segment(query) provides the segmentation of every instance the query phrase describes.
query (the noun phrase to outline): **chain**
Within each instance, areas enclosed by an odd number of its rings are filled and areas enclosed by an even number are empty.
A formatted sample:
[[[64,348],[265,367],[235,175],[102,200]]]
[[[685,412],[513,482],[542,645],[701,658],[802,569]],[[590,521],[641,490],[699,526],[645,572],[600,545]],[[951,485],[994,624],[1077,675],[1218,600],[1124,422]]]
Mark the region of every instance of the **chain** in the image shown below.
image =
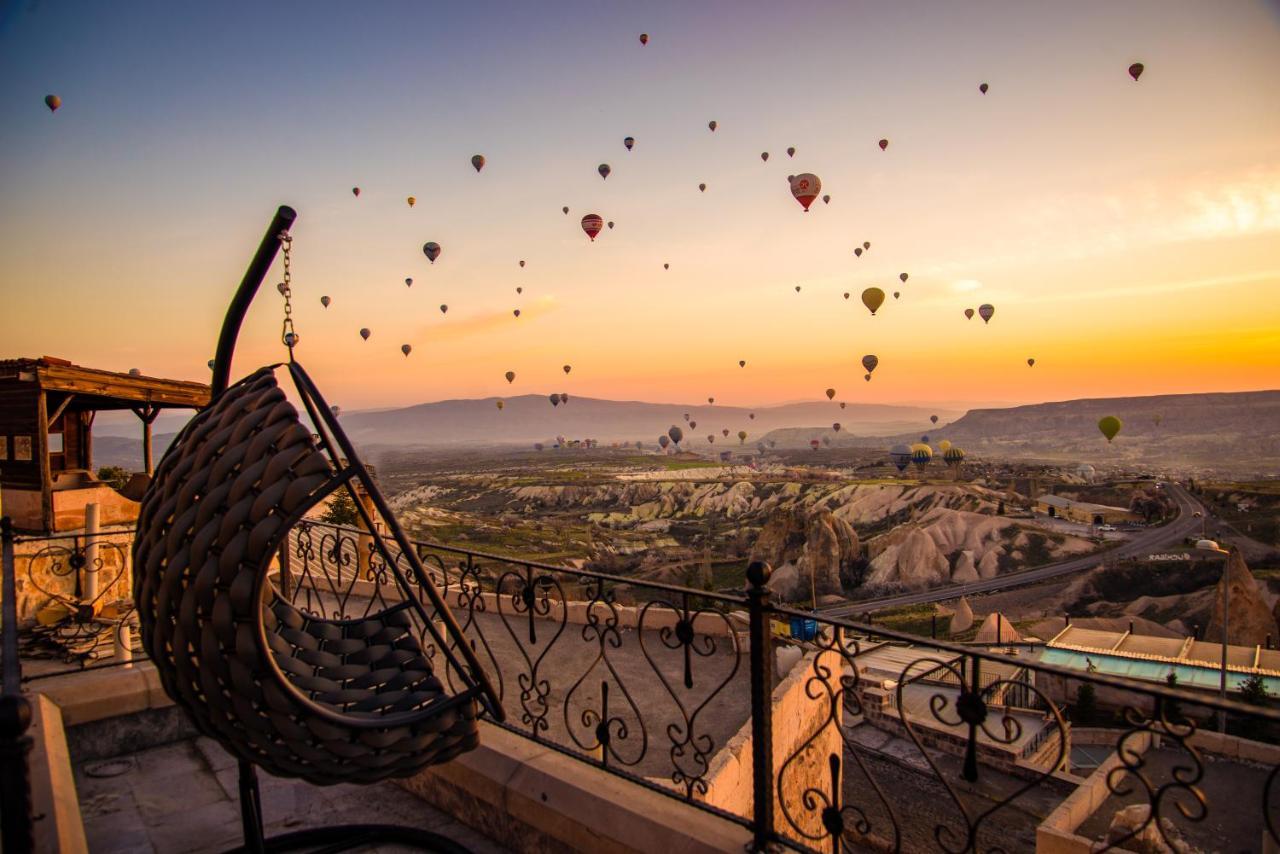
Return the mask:
[[[286,232],[281,232],[279,239],[281,243],[283,262],[283,272],[282,281],[276,286],[284,300],[284,316],[282,324],[282,341],[290,352],[290,360],[292,361],[294,348],[301,338],[294,330],[292,315],[291,292],[291,250],[292,236]]]

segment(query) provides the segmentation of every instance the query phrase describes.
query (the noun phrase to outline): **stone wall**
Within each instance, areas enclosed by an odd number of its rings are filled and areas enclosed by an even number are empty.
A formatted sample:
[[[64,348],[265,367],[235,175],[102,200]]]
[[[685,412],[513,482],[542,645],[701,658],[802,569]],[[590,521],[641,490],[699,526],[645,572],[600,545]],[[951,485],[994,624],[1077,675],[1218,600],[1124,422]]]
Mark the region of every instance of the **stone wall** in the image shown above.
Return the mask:
[[[843,657],[831,650],[809,652],[799,659],[776,687],[773,694],[773,770],[775,782],[774,825],[778,833],[797,840],[810,842],[825,835],[818,812],[805,811],[802,800],[805,789],[831,790],[830,755],[843,756],[843,742],[841,734],[842,708],[837,700],[833,716],[831,706],[833,701],[823,684],[836,688],[844,666]],[[748,720],[713,758],[706,776],[707,790],[700,800],[736,815],[751,817],[753,808],[752,722]],[[826,678],[817,681],[818,668],[825,668]]]
[[[37,613],[45,607],[59,602],[66,604],[76,600],[77,593],[85,590],[87,566],[76,570],[72,565],[71,557],[84,548],[84,537],[65,536],[23,541],[15,544],[15,583],[19,625],[26,628],[35,622]],[[99,606],[119,599],[132,600],[132,531],[114,532],[107,531],[94,538],[98,545],[98,562]]]

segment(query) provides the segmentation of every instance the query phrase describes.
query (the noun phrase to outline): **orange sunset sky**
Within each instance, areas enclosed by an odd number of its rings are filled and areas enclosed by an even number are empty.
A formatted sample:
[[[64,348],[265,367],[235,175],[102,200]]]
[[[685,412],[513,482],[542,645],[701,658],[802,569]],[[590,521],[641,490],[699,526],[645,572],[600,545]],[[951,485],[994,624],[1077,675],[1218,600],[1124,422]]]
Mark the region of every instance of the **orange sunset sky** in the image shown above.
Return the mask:
[[[204,380],[224,307],[277,204],[296,207],[294,286],[301,361],[346,410],[449,398],[559,391],[609,398],[761,405],[819,397],[831,385],[849,402],[931,402],[951,405],[1278,387],[1280,374],[1280,13],[1272,2],[667,4],[375,4],[18,4],[0,18],[0,170],[0,357],[59,355],[90,366]],[[235,374],[281,356],[276,267],[245,326]],[[832,200],[804,213],[788,192],[788,174],[816,172]],[[871,285],[902,292],[872,318],[857,297]],[[585,212],[617,222],[591,244],[578,225]],[[997,308],[989,326],[961,312],[986,301]],[[866,384],[859,359],[873,352],[881,362]],[[444,247],[434,266],[421,253],[425,240]],[[1136,84],[1125,70],[1137,60],[1146,68]],[[55,114],[42,103],[53,92],[64,100]],[[477,152],[488,159],[478,175],[468,161]]]

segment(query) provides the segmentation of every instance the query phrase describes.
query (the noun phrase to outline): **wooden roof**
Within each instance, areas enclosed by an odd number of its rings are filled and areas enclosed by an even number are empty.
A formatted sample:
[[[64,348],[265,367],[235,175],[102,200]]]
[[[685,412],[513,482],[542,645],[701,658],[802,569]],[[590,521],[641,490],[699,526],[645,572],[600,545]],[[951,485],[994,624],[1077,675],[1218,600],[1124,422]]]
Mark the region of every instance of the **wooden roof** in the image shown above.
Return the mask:
[[[0,381],[33,382],[37,388],[49,392],[65,392],[77,395],[68,408],[76,410],[99,410],[130,409],[148,403],[157,408],[202,408],[208,404],[210,397],[209,384],[145,376],[82,367],[54,357],[0,360]]]

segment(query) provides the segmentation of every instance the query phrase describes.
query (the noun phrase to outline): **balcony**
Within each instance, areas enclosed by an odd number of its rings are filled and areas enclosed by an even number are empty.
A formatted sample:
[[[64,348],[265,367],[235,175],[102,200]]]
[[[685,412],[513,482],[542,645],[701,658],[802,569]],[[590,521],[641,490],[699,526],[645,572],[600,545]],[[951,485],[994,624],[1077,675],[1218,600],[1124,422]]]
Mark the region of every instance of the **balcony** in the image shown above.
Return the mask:
[[[1048,662],[1043,644],[971,645],[947,643],[774,605],[762,584],[768,569],[756,568],[742,594],[696,590],[420,542],[414,545],[462,628],[448,643],[473,648],[500,693],[507,721],[482,723],[481,747],[445,765],[367,791],[343,786],[346,810],[329,790],[288,781],[268,781],[268,812],[275,820],[315,826],[356,809],[437,822],[475,850],[887,850],[917,851],[1274,850],[1279,812],[1280,712],[1208,690],[1186,690]],[[120,822],[85,801],[105,788],[84,770],[123,756],[201,759],[228,802],[208,812],[224,831],[205,840],[209,848],[237,842],[227,758],[210,739],[193,741],[144,660],[128,653],[128,606],[107,607],[130,592],[128,532],[87,544],[83,537],[18,539],[6,544],[6,625],[52,623],[23,633],[23,673],[6,637],[6,703],[22,688],[43,712],[64,721],[82,788],[77,816],[93,848],[104,847]],[[366,532],[306,520],[295,527],[273,570],[275,590],[305,613],[332,618],[361,618],[399,600],[391,569]],[[97,608],[82,608],[90,569],[97,571]],[[31,767],[58,767],[59,757],[35,751]],[[429,656],[443,661],[423,626],[416,627]],[[170,753],[138,752],[168,739]],[[121,754],[106,757],[110,732]]]

